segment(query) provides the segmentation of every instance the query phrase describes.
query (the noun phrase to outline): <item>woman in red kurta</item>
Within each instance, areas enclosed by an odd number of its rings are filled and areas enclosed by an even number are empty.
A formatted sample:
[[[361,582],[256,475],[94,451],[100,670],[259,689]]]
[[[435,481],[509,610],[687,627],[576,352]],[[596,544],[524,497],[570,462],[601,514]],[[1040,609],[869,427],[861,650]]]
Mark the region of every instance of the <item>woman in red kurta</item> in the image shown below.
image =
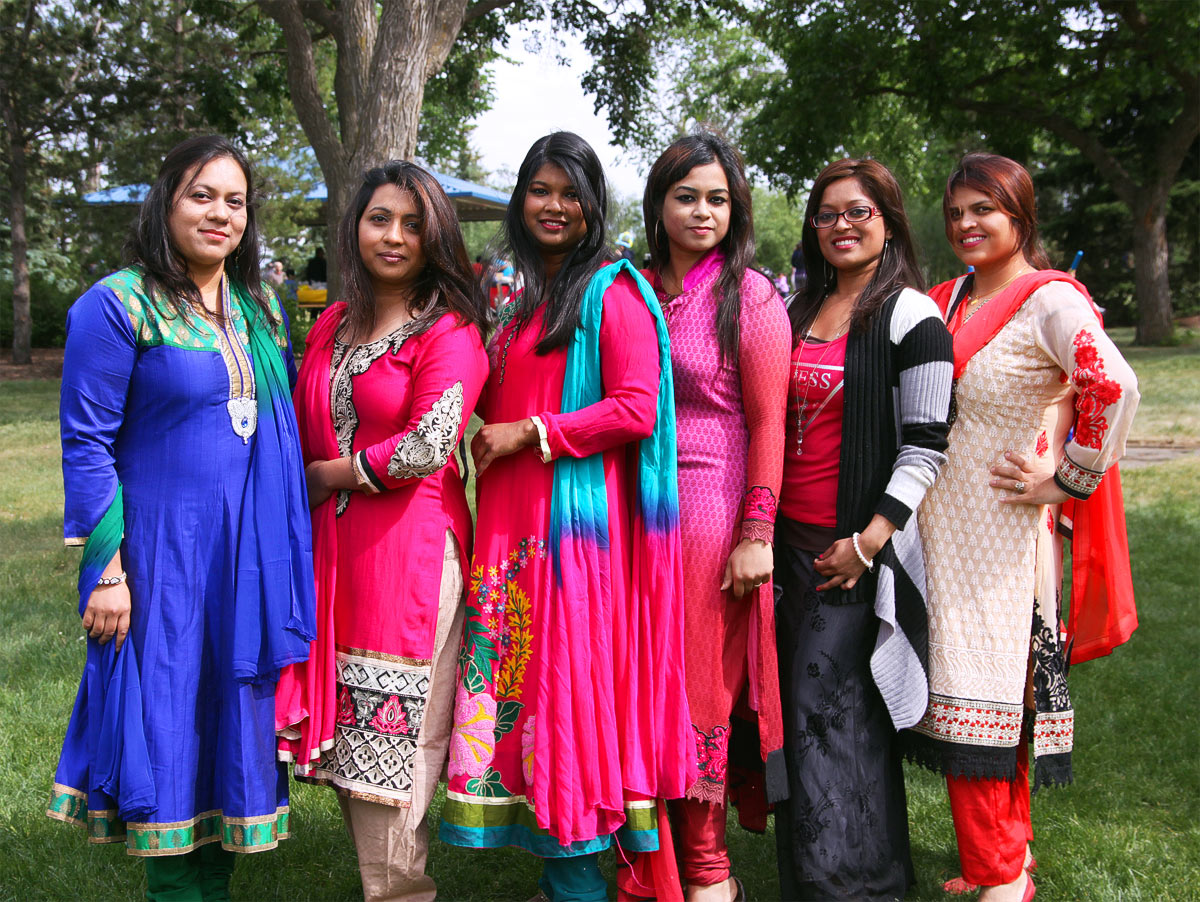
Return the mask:
[[[765,765],[768,801],[786,797],[771,581],[774,522],[781,480],[790,344],[789,325],[783,303],[767,279],[748,267],[755,257],[750,194],[737,151],[713,134],[701,133],[675,141],[652,167],[643,200],[653,266],[649,277],[659,296],[670,332],[677,415],[680,502],[685,581],[685,641],[688,693],[700,773],[683,799],[671,804],[672,825],[678,835],[678,854],[689,900],[726,900],[736,895],[724,833],[730,738],[736,706],[742,701],[739,720],[757,715],[760,752]]]
[[[470,267],[452,206],[435,179],[414,164],[394,162],[368,172],[342,224],[338,242],[345,301],[326,309],[310,333],[295,395],[313,517],[319,629],[310,664],[285,672],[276,701],[281,750],[301,780],[334,786],[357,851],[365,899],[433,900],[435,884],[424,872],[429,837],[425,817],[446,758],[450,732],[455,660],[463,622],[463,569],[471,544],[470,514],[454,453],[488,372],[481,334],[485,308]]]

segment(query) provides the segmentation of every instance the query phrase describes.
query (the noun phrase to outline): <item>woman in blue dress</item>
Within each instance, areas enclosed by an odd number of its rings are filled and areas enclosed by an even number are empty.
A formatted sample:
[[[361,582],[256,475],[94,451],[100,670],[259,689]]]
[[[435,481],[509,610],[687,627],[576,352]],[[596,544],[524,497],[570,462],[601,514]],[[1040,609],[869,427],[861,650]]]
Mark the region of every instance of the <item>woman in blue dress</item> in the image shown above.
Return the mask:
[[[274,692],[280,668],[307,656],[315,619],[309,518],[290,387],[296,376],[284,318],[273,292],[261,283],[251,173],[245,157],[223,137],[190,138],[170,151],[144,203],[126,250],[132,265],[99,281],[75,302],[69,313],[61,402],[66,544],[84,546],[79,579],[80,614],[89,638],[84,674],[57,768],[48,815],[86,827],[92,842],[125,842],[128,853],[146,858],[148,899],[227,899],[235,855],[273,848],[289,833],[286,771],[275,762]]]

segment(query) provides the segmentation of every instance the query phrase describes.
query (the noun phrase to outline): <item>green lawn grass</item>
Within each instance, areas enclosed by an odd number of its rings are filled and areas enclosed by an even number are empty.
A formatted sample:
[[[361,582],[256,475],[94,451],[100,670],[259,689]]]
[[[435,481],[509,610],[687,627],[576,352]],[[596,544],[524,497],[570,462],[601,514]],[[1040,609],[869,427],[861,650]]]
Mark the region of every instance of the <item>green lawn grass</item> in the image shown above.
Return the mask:
[[[1108,658],[1082,665],[1070,675],[1077,716],[1074,786],[1039,792],[1033,803],[1039,901],[1200,899],[1200,710],[1196,705],[1200,643],[1196,600],[1200,577],[1200,457],[1192,456],[1125,474],[1133,567],[1142,626],[1130,643]],[[84,655],[73,587],[78,551],[61,548],[62,502],[56,420],[57,380],[0,384],[0,637],[0,841],[0,899],[140,899],[144,886],[141,864],[116,846],[89,846],[81,832],[45,818],[43,811]],[[236,899],[351,900],[361,897],[355,859],[331,790],[297,785],[292,798],[293,836],[276,851],[244,859],[234,879]],[[1143,407],[1137,431],[1156,440],[1200,441],[1200,350],[1193,346],[1130,352],[1142,383]],[[523,900],[534,894],[539,865],[531,856],[512,850],[469,852],[433,842],[429,868],[446,900]],[[943,899],[939,884],[958,871],[954,840],[943,782],[933,774],[910,768],[908,785],[914,855],[919,881],[909,899]],[[730,821],[731,855],[752,900],[778,899],[773,836],[751,835]]]
[[[1137,373],[1142,398],[1130,438],[1131,443],[1200,446],[1200,336],[1190,331],[1181,331],[1176,347],[1143,347],[1133,346],[1133,328],[1116,328],[1109,332]]]

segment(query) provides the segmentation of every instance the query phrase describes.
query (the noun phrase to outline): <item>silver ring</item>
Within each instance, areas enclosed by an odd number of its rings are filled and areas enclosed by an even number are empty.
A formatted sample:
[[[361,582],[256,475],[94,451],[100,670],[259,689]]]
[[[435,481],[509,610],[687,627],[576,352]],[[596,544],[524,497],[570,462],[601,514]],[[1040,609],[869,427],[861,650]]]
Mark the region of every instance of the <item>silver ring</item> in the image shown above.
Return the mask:
[[[1014,491],[1018,494],[1024,494],[1027,490],[1027,486],[1025,482],[1021,481],[1017,481],[1014,486]]]

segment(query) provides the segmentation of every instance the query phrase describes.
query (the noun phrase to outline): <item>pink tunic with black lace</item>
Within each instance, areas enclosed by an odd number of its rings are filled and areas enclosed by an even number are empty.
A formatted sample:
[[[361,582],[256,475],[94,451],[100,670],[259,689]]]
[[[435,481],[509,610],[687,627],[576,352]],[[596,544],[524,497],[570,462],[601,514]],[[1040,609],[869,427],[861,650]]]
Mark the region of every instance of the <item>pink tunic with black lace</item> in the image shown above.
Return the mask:
[[[791,346],[789,322],[782,301],[764,276],[748,269],[742,281],[738,359],[722,363],[716,327],[718,279],[724,255],[716,248],[686,274],[681,295],[668,297],[657,274],[647,274],[659,296],[670,334],[677,417],[681,535],[684,565],[685,629],[688,697],[696,738],[700,775],[687,796],[724,805],[731,715],[742,697],[757,711],[762,757],[782,746],[771,581],[741,600],[720,588],[730,551],[745,537],[773,542],[775,514],[782,476],[786,405]]]

